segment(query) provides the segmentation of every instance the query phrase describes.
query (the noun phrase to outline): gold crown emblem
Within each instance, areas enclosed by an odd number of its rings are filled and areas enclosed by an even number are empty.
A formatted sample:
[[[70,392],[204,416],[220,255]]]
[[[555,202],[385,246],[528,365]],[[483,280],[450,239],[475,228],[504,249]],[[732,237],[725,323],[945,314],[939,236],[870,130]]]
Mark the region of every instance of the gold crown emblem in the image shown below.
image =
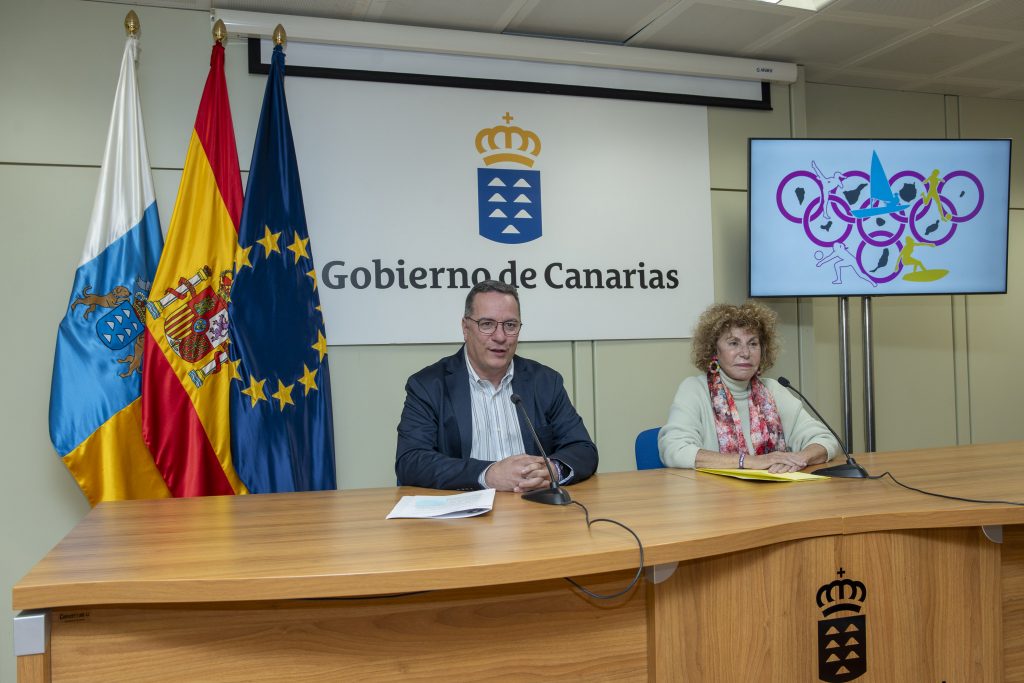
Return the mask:
[[[492,128],[483,128],[476,135],[475,143],[477,151],[483,155],[484,163],[489,166],[501,162],[512,162],[532,167],[541,150],[541,141],[536,133],[517,126],[509,126],[514,117],[507,112],[502,118],[507,125],[499,125]]]

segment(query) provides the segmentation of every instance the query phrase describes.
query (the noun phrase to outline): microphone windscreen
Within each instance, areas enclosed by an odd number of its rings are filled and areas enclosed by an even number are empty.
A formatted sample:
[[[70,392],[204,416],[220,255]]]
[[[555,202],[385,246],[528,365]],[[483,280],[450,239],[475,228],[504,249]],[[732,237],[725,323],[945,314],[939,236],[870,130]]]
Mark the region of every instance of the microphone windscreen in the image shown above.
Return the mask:
[[[780,384],[784,387],[790,387],[790,382],[787,378],[783,377],[779,377],[778,380],[779,384]]]
[[[517,394],[512,394],[510,398],[511,402],[518,405],[521,401],[521,397]]]

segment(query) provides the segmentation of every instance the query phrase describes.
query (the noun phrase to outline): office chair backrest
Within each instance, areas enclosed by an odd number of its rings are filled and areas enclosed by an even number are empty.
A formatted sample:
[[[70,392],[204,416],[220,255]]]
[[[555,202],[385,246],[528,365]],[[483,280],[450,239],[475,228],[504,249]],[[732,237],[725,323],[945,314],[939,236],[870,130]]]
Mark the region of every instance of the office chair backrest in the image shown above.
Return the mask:
[[[635,443],[635,454],[636,466],[638,470],[662,468],[664,466],[660,459],[657,442],[658,434],[661,429],[657,427],[641,431],[636,438]]]

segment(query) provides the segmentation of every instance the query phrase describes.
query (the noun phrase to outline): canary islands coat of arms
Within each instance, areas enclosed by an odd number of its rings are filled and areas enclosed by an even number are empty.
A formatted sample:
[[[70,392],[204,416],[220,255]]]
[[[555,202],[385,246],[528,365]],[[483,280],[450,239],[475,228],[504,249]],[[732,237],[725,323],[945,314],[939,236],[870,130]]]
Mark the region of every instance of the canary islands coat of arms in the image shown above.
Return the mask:
[[[853,680],[863,675],[867,669],[866,618],[862,611],[866,597],[866,588],[864,584],[844,577],[845,572],[841,567],[837,573],[841,578],[821,586],[817,591],[816,602],[824,618],[818,621],[818,679],[827,683],[840,683]]]

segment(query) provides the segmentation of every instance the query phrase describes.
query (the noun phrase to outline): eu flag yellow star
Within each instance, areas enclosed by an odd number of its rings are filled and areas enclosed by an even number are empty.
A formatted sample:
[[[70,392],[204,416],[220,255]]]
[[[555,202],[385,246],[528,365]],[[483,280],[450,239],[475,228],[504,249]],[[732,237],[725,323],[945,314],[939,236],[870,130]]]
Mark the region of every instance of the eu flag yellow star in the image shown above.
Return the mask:
[[[234,360],[230,360],[225,364],[228,369],[228,372],[231,379],[243,380],[243,379],[238,369],[242,359],[236,359]]]
[[[286,248],[294,253],[295,261],[296,265],[299,262],[300,258],[310,258],[307,249],[309,238],[302,239],[298,234],[296,234],[292,243]]]
[[[318,370],[309,368],[303,363],[303,375],[297,379],[305,387],[304,395],[308,395],[310,391],[317,390],[316,377]]]
[[[278,390],[271,396],[279,402],[279,409],[283,410],[285,405],[294,405],[291,394],[294,384],[285,386],[279,378],[278,383]]]
[[[258,380],[253,377],[250,377],[250,385],[245,389],[241,390],[242,393],[250,397],[251,403],[251,407],[255,407],[260,400],[267,400],[263,389],[266,380]]]
[[[272,233],[267,225],[265,229],[264,237],[256,241],[263,246],[265,251],[265,256],[269,256],[270,253],[275,252],[281,253],[278,245],[278,241],[281,235],[281,232]]]
[[[252,267],[249,257],[252,247],[253,246],[243,247],[239,246],[236,255],[236,270],[246,267]]]
[[[319,352],[319,358],[322,363],[323,359],[327,352],[327,348],[326,339],[321,331],[318,330],[318,339],[316,343],[311,347]]]

